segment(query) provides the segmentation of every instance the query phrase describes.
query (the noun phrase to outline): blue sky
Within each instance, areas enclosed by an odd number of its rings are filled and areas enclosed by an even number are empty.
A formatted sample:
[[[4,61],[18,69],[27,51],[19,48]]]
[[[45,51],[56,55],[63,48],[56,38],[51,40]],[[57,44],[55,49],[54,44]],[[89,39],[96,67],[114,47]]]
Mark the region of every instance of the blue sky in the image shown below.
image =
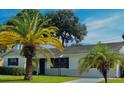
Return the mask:
[[[124,31],[124,11],[123,9],[117,10],[109,10],[93,9],[95,10],[91,9],[77,9],[73,10],[76,16],[77,15],[79,17],[80,21],[82,24],[85,23],[87,27],[88,33],[84,40],[80,43],[92,44],[96,43],[100,41],[104,43],[111,42],[118,42],[122,41],[122,37],[121,39],[122,34]],[[14,16],[19,12],[22,10],[18,10],[8,9],[9,10],[4,9],[2,10],[1,8],[0,13],[0,24],[3,24],[4,23],[9,19]],[[44,14],[48,12],[54,11],[56,10],[47,9],[49,10],[39,10],[42,11],[40,12]]]

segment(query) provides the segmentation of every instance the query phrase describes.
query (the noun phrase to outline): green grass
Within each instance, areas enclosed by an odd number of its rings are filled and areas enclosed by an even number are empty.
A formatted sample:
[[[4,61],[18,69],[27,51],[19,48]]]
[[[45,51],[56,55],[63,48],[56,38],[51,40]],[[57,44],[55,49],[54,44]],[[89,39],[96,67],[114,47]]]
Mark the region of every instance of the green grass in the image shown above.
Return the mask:
[[[108,79],[108,83],[124,83],[124,78],[116,78],[114,79]],[[104,83],[104,81],[99,82],[102,83]]]
[[[4,75],[0,75],[0,83],[56,83],[69,81],[78,79],[80,78],[72,77],[63,77],[61,76],[62,77],[56,76],[33,76],[33,80],[31,81],[27,81],[23,80],[24,76],[18,76]]]

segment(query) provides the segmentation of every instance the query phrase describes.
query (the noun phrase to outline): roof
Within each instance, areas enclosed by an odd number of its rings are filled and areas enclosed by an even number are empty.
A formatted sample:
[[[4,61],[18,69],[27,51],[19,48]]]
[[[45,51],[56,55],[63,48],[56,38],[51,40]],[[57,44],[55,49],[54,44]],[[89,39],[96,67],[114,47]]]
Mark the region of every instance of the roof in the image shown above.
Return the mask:
[[[68,54],[74,54],[87,53],[94,47],[97,45],[95,44],[91,45],[88,45],[74,46],[65,47],[63,52],[61,52],[57,49],[55,48],[51,48],[51,50],[54,54],[55,55]],[[102,44],[108,46],[111,50],[119,52],[119,50],[123,47],[124,43],[124,42],[117,42],[113,43],[104,43]],[[9,55],[7,54],[12,55],[20,55],[20,52],[16,50],[12,50],[14,51],[11,51],[7,53],[3,54],[5,55]]]
[[[85,53],[89,52],[92,48],[96,46],[96,44],[92,44],[94,45],[87,45],[77,46],[73,46],[65,47],[64,52],[63,50],[62,54],[72,54]],[[118,52],[122,47],[123,45],[124,47],[124,42],[116,42],[112,43],[104,43],[101,45],[106,45],[107,46],[113,51],[117,51]],[[61,52],[59,50],[55,49],[51,49],[55,54],[59,54]]]

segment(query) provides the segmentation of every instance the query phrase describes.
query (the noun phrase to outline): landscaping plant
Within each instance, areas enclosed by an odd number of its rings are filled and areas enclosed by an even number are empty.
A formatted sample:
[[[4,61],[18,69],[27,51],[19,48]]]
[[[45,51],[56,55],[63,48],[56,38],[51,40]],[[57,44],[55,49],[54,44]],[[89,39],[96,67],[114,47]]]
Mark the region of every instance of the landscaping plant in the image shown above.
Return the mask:
[[[104,78],[106,83],[107,83],[107,74],[110,70],[111,69],[115,70],[117,65],[118,64],[123,67],[124,62],[124,58],[120,55],[117,53],[110,50],[107,46],[103,45],[100,43],[98,43],[87,55],[79,60],[80,64],[79,63],[79,68],[78,68],[81,75],[83,72],[89,71],[92,67],[98,68],[96,69],[102,74]]]
[[[48,50],[49,52],[50,53],[49,49],[48,49],[43,45],[51,45],[56,47],[60,50],[63,51],[63,47],[59,39],[52,34],[56,34],[57,30],[58,31],[60,30],[56,27],[52,26],[48,27],[44,27],[44,26],[49,20],[44,18],[43,15],[41,15],[39,11],[34,9],[25,9],[27,10],[22,10],[22,12],[18,14],[14,17],[5,25],[0,26],[0,31],[1,29],[0,36],[0,47],[3,47],[7,45],[8,48],[10,49],[17,45],[23,46],[20,53],[26,58],[26,73],[24,79],[25,80],[32,80],[32,62],[34,57],[36,57],[36,53],[41,54],[48,58]],[[46,49],[47,51],[47,53],[43,51]]]

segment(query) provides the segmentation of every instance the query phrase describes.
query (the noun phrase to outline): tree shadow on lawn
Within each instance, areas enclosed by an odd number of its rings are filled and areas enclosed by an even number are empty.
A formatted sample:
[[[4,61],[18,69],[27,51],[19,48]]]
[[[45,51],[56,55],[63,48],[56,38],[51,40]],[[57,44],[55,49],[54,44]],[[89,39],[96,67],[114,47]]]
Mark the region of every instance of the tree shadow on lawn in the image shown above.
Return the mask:
[[[10,80],[12,79],[8,80],[1,80],[0,78],[0,83],[30,83],[30,81],[24,81],[24,79],[20,79]]]

